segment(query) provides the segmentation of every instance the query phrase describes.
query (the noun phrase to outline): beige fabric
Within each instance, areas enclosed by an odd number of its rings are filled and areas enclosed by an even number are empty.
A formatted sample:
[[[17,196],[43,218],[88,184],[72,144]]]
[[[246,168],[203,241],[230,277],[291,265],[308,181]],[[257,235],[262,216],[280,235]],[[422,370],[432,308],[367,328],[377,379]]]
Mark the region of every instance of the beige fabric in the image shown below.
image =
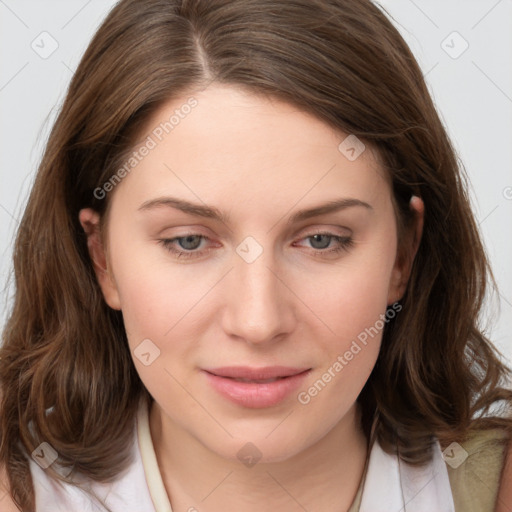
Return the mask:
[[[147,407],[144,401],[141,402],[137,418],[137,430],[141,456],[149,492],[156,512],[172,512],[171,505],[161,476],[151,436],[149,424],[149,416]]]
[[[357,492],[353,502],[351,506],[348,511],[349,512],[358,512],[360,508],[362,497],[362,493],[366,474],[366,470],[362,478]]]

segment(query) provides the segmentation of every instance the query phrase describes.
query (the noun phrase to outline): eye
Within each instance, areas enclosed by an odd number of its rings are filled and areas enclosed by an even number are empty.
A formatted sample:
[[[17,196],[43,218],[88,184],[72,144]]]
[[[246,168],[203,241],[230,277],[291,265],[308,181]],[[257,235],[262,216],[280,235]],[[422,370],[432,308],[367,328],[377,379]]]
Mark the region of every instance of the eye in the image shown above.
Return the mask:
[[[162,239],[158,241],[170,252],[176,255],[177,258],[188,258],[200,256],[208,251],[195,251],[200,245],[201,239],[207,240],[211,240],[207,237],[199,234],[189,234],[182,236],[169,239]],[[176,242],[181,247],[182,249],[176,247]]]
[[[182,236],[169,239],[161,239],[157,241],[167,250],[173,254],[178,258],[186,259],[191,258],[200,258],[211,250],[210,248],[199,250],[202,241],[208,242],[211,239],[201,234],[191,233]],[[312,255],[320,257],[326,257],[333,256],[343,251],[348,251],[353,245],[353,239],[349,236],[342,236],[327,232],[317,232],[302,238],[301,240],[309,240],[312,248]]]
[[[343,251],[348,251],[353,244],[353,239],[349,236],[342,236],[327,232],[320,232],[306,236],[303,240],[309,240],[314,250],[313,255],[322,257],[337,254]],[[330,243],[334,241],[334,247]]]

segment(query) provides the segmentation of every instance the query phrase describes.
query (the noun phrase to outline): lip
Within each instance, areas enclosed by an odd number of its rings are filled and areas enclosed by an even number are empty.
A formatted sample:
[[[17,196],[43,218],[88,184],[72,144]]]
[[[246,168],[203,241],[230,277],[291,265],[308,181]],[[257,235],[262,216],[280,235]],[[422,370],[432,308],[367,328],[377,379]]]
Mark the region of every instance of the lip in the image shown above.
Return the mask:
[[[238,405],[249,408],[264,408],[273,406],[278,404],[299,387],[304,379],[310,372],[312,368],[296,368],[277,366],[260,368],[242,367],[226,367],[207,369],[202,370],[209,383],[219,394]],[[246,381],[234,380],[236,379],[243,379]]]

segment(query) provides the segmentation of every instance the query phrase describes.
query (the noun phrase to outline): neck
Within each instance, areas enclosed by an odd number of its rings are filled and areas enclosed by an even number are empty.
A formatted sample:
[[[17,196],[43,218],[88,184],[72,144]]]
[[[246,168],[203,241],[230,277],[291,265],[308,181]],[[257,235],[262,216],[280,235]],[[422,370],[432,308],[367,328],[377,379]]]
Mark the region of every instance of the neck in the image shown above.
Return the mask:
[[[289,512],[303,510],[314,510],[318,512],[346,512],[353,502],[363,475],[367,453],[367,441],[360,428],[359,411],[356,403],[340,422],[319,441],[301,452],[283,461],[257,464],[247,468],[237,460],[227,459],[210,450],[196,438],[172,422],[154,401],[150,411],[150,430],[159,467],[174,512],[189,511],[212,512],[222,510],[239,510],[243,512],[254,512],[268,509]]]

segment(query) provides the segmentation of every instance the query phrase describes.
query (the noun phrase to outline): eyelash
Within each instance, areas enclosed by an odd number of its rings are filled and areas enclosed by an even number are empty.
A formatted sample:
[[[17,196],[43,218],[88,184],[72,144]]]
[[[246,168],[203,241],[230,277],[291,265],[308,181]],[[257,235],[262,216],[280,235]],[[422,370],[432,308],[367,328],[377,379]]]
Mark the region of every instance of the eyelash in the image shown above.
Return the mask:
[[[332,249],[313,249],[313,256],[323,257],[347,251],[353,246],[353,239],[348,236],[340,236],[325,232],[317,232],[302,238],[306,239],[321,235],[330,237],[332,239],[338,242],[338,246]],[[187,251],[183,250],[177,250],[173,245],[174,242],[187,238],[187,237],[198,236],[205,240],[210,240],[209,237],[196,233],[192,233],[170,239],[159,239],[158,241],[168,251],[176,255],[177,258],[185,258],[183,259],[200,257],[205,253],[209,252],[209,249],[201,251],[191,250]]]

